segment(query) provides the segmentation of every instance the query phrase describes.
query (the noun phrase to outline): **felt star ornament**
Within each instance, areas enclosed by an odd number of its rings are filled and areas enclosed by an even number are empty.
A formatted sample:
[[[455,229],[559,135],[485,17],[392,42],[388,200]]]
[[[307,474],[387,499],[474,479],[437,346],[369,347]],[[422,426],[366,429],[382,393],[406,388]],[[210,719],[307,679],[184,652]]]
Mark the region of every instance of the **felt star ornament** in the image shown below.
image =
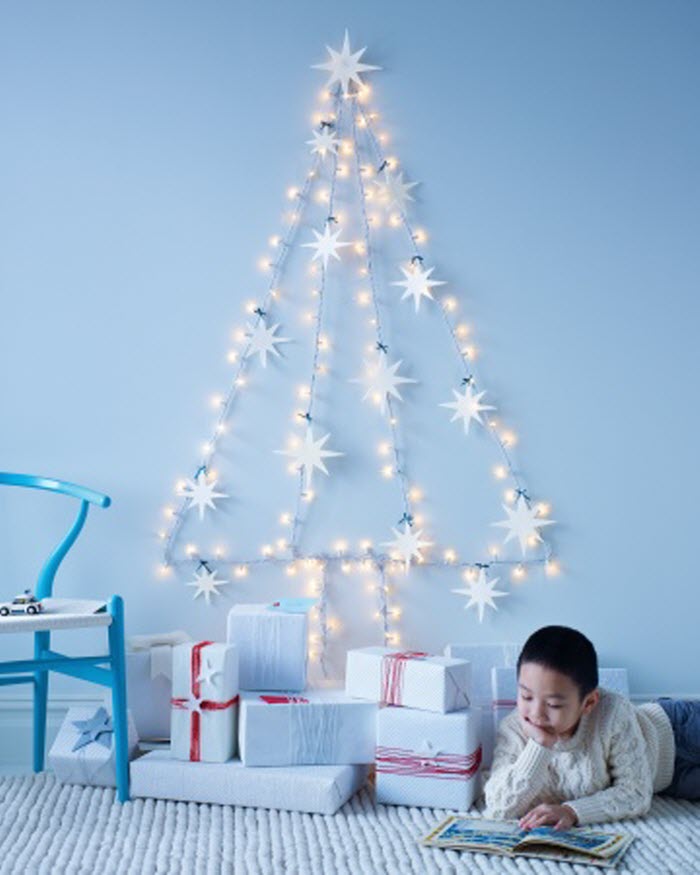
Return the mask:
[[[465,434],[468,435],[471,421],[474,420],[483,426],[483,421],[480,414],[484,411],[497,409],[490,405],[481,404],[481,399],[486,393],[485,391],[475,392],[470,384],[467,384],[463,396],[456,390],[452,390],[455,400],[454,402],[441,403],[439,406],[452,409],[455,411],[451,421],[462,419],[464,427]]]
[[[324,125],[320,131],[313,131],[313,139],[306,142],[312,147],[311,152],[319,154],[323,160],[327,155],[336,156],[341,141],[336,137],[334,130]]]
[[[413,532],[408,522],[405,522],[403,532],[398,531],[396,528],[392,527],[395,539],[389,542],[385,542],[380,546],[385,546],[398,555],[405,564],[406,571],[408,571],[412,558],[415,557],[419,562],[423,560],[420,550],[426,547],[432,546],[432,542],[429,542],[421,540],[422,530]]]
[[[191,500],[188,508],[197,507],[199,511],[199,519],[203,519],[206,507],[217,510],[214,501],[216,499],[229,497],[226,493],[215,492],[216,480],[207,481],[205,472],[201,471],[193,480],[189,479],[186,481],[181,494]]]
[[[436,286],[446,285],[445,281],[440,281],[429,279],[435,267],[423,271],[419,265],[413,265],[408,269],[401,267],[406,280],[393,282],[392,285],[405,287],[405,291],[402,296],[401,301],[412,296],[415,303],[415,312],[418,313],[422,296],[434,301],[431,289]]]
[[[387,400],[389,396],[393,397],[399,400],[403,399],[397,387],[402,384],[417,383],[415,379],[404,377],[397,373],[403,360],[399,360],[389,366],[386,355],[380,352],[374,362],[365,361],[366,371],[362,377],[353,379],[349,382],[362,383],[368,388],[362,399],[364,400],[370,397],[379,405],[382,415],[387,413]]]
[[[453,589],[452,592],[468,596],[469,600],[465,606],[465,610],[473,607],[477,610],[479,623],[483,622],[484,613],[486,605],[497,611],[497,606],[494,599],[508,595],[508,593],[495,589],[495,585],[499,582],[499,578],[487,579],[485,569],[480,568],[477,577],[473,579],[466,579],[466,588]]]
[[[405,183],[403,179],[403,172],[394,173],[385,169],[383,178],[374,182],[378,202],[388,211],[395,209],[403,213],[405,212],[409,201],[415,200],[409,193],[419,182]]]
[[[310,426],[306,432],[304,441],[298,445],[288,450],[278,450],[274,453],[289,456],[295,460],[298,469],[303,470],[304,489],[307,493],[311,488],[314,468],[325,474],[329,474],[324,462],[324,458],[343,456],[344,453],[323,448],[330,437],[330,432],[316,441],[313,436],[313,431]]]
[[[202,565],[194,574],[194,579],[185,585],[196,588],[193,598],[196,599],[200,596],[204,596],[207,605],[211,604],[211,597],[214,595],[221,595],[217,587],[229,584],[229,581],[217,579],[218,572]]]
[[[323,234],[319,234],[314,228],[312,231],[316,238],[315,242],[300,244],[305,248],[313,248],[315,251],[312,257],[312,262],[318,259],[322,261],[324,269],[327,270],[328,261],[330,257],[340,260],[340,256],[337,250],[343,247],[352,246],[351,242],[342,242],[338,240],[341,230],[331,233],[328,223],[324,230]]]
[[[508,543],[511,539],[518,538],[523,557],[526,553],[529,539],[534,538],[538,541],[543,541],[537,529],[552,524],[556,521],[544,519],[538,516],[537,510],[529,506],[523,495],[519,495],[514,509],[504,504],[503,506],[508,516],[507,520],[492,523],[493,526],[501,527],[509,530],[504,543]]]
[[[363,64],[359,60],[365,51],[365,47],[355,53],[351,53],[348,32],[346,29],[343,46],[340,52],[334,50],[327,46],[327,50],[330,56],[329,60],[322,64],[313,65],[313,69],[327,70],[331,74],[325,87],[330,87],[337,82],[341,85],[344,94],[348,94],[350,83],[354,83],[358,88],[362,88],[364,84],[360,78],[360,73],[382,69],[378,66]]]
[[[245,359],[255,354],[259,354],[262,365],[266,368],[268,352],[269,353],[279,357],[280,353],[276,348],[277,344],[290,342],[289,338],[275,336],[280,326],[278,323],[269,328],[266,324],[263,318],[254,326],[248,324],[246,327],[246,336],[250,338],[245,357]]]
[[[73,721],[73,724],[80,733],[79,737],[74,744],[72,751],[76,751],[84,747],[93,742],[96,742],[107,748],[111,748],[111,737],[113,733],[113,728],[111,719],[103,707],[99,707],[91,718],[87,720]]]
[[[199,674],[196,680],[199,683],[209,682],[214,688],[218,686],[216,679],[216,677],[222,675],[221,671],[214,668],[209,658],[205,655],[202,661]]]

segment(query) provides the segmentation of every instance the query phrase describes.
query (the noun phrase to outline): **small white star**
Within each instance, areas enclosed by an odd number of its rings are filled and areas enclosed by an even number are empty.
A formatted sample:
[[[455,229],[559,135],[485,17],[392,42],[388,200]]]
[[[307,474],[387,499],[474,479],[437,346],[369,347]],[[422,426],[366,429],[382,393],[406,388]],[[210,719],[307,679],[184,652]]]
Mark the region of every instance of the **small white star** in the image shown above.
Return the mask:
[[[432,287],[446,285],[445,281],[440,281],[429,279],[435,267],[431,267],[424,272],[419,265],[413,265],[408,269],[401,267],[406,280],[393,282],[392,285],[405,287],[405,291],[402,296],[401,300],[411,297],[414,298],[416,314],[418,312],[422,296],[434,301],[434,299],[431,291]]]
[[[317,469],[328,475],[329,473],[322,459],[330,457],[343,456],[345,453],[324,449],[323,448],[331,433],[328,433],[317,441],[314,441],[312,429],[309,425],[303,443],[288,450],[280,451],[276,449],[275,453],[292,457],[296,461],[298,469],[303,469],[304,479],[304,490],[308,492],[311,488],[313,471]]]
[[[333,156],[336,155],[341,141],[336,136],[334,131],[326,125],[324,125],[321,131],[313,131],[313,139],[308,141],[307,144],[312,146],[311,153],[318,153],[323,160],[329,154]]]
[[[405,212],[409,201],[415,200],[409,193],[411,189],[418,185],[418,182],[406,183],[403,180],[403,171],[393,174],[388,170],[384,170],[384,180],[376,180],[374,183],[377,193],[377,198],[380,204],[387,210],[398,209],[401,213]]]
[[[441,753],[441,749],[437,748],[429,739],[423,739],[420,745],[416,749],[415,753],[420,759],[421,766],[427,766]]]
[[[370,397],[379,405],[382,415],[387,413],[387,397],[392,396],[399,400],[403,399],[397,388],[400,384],[417,383],[415,379],[407,378],[396,373],[403,360],[399,360],[388,366],[386,355],[380,352],[374,362],[365,362],[366,372],[364,376],[349,381],[355,383],[361,383],[367,385],[367,390],[363,397],[363,401]]]
[[[486,576],[485,569],[480,568],[476,580],[466,580],[467,586],[461,589],[453,589],[452,592],[468,596],[469,600],[465,607],[466,610],[472,607],[476,608],[478,615],[479,623],[483,621],[485,607],[488,606],[497,611],[497,606],[493,598],[508,596],[508,593],[495,589],[495,585],[500,579],[496,578],[488,580]]]
[[[523,495],[519,495],[515,509],[502,505],[508,516],[507,520],[492,523],[493,526],[502,527],[508,529],[508,533],[505,539],[504,544],[516,537],[519,541],[523,557],[525,555],[529,539],[534,538],[538,541],[543,541],[537,529],[552,524],[556,521],[540,518],[536,509],[529,506]]]
[[[229,584],[229,581],[216,579],[218,574],[217,570],[211,571],[203,565],[200,570],[195,572],[195,579],[185,584],[188,586],[196,587],[196,591],[193,597],[195,599],[204,594],[206,603],[210,604],[211,595],[221,595],[218,590],[219,586]]]
[[[454,396],[456,400],[453,402],[442,403],[438,406],[453,409],[455,412],[451,420],[453,422],[459,419],[463,420],[465,434],[469,434],[470,423],[472,419],[483,425],[483,421],[480,415],[482,411],[495,410],[496,408],[490,405],[485,405],[481,404],[481,398],[486,394],[485,390],[478,393],[475,392],[470,384],[466,384],[464,395],[462,395],[456,390],[452,390]]]
[[[405,521],[403,532],[399,532],[396,528],[392,527],[392,531],[396,540],[389,542],[385,542],[380,546],[386,546],[399,555],[405,564],[406,571],[408,571],[411,561],[414,556],[419,562],[423,560],[420,551],[422,548],[432,546],[432,542],[422,541],[420,537],[422,534],[422,530],[414,532],[410,527],[409,523]]]
[[[326,86],[330,88],[336,81],[341,84],[344,94],[348,94],[350,82],[354,82],[359,89],[364,85],[358,74],[369,71],[382,69],[379,67],[358,62],[360,58],[366,50],[366,46],[353,54],[350,49],[348,32],[346,29],[342,49],[339,53],[327,46],[327,50],[330,56],[329,60],[322,64],[313,65],[314,69],[328,70],[331,74]]]
[[[276,333],[280,326],[278,323],[269,328],[262,317],[256,326],[246,325],[246,334],[250,339],[248,347],[244,357],[247,358],[255,354],[259,354],[262,365],[266,368],[268,352],[279,357],[280,353],[276,348],[276,344],[286,343],[291,342],[289,338],[281,337],[277,337]]]
[[[229,497],[229,495],[215,491],[216,480],[208,482],[203,471],[196,476],[194,480],[188,479],[185,483],[181,494],[191,500],[188,508],[197,507],[199,511],[199,517],[202,521],[206,507],[216,510],[214,499]]]
[[[219,686],[215,678],[222,675],[222,671],[215,669],[210,660],[205,654],[203,657],[199,674],[196,680],[199,683],[209,682],[213,687]]]
[[[323,234],[319,234],[314,228],[312,231],[316,238],[315,242],[300,244],[305,248],[313,248],[315,251],[312,257],[312,262],[318,259],[322,260],[324,270],[327,269],[328,261],[330,257],[341,260],[337,250],[343,247],[352,246],[351,242],[342,242],[338,240],[341,231],[339,230],[332,234],[328,223],[324,229]]]

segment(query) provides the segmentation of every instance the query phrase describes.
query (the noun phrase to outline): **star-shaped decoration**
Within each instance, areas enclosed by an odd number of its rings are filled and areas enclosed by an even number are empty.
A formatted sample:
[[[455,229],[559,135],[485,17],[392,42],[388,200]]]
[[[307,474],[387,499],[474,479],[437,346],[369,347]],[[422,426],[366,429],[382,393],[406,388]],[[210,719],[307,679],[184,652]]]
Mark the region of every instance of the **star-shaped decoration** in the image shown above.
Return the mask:
[[[485,568],[480,568],[477,577],[472,580],[466,579],[466,588],[453,589],[452,592],[465,595],[469,597],[465,610],[475,606],[477,611],[479,622],[483,621],[485,606],[498,610],[494,599],[508,595],[508,593],[495,589],[495,585],[499,582],[499,578],[487,579]]]
[[[382,69],[379,67],[359,62],[359,60],[367,48],[365,47],[353,54],[350,49],[348,30],[345,33],[343,46],[340,52],[334,50],[327,46],[327,50],[330,56],[329,60],[322,64],[313,65],[314,69],[328,70],[330,74],[326,87],[330,87],[338,81],[341,85],[344,94],[348,94],[350,83],[353,82],[360,89],[364,84],[360,78],[359,73]]]
[[[218,685],[215,677],[222,675],[222,671],[215,669],[207,655],[203,655],[202,663],[200,667],[200,671],[196,680],[199,683],[209,682],[215,689]]]
[[[389,169],[384,169],[384,179],[375,180],[374,184],[379,203],[388,211],[395,209],[405,213],[409,201],[415,200],[408,192],[420,183],[415,182],[407,183],[403,182],[403,172],[392,173]]]
[[[538,541],[543,541],[537,529],[552,524],[556,521],[544,519],[538,516],[537,510],[529,506],[523,495],[519,495],[514,509],[504,504],[503,506],[508,516],[507,520],[496,522],[491,525],[508,529],[508,533],[505,539],[504,544],[516,537],[519,541],[523,557],[525,555],[529,539],[534,537]]]
[[[490,405],[485,405],[481,403],[482,397],[486,394],[486,390],[476,393],[470,384],[467,384],[463,395],[456,390],[452,390],[456,401],[442,403],[438,406],[453,409],[455,412],[451,420],[451,422],[462,418],[464,426],[464,431],[468,436],[471,419],[482,425],[484,424],[481,416],[481,412],[489,410],[495,410],[496,408]]]
[[[304,489],[307,493],[311,488],[313,472],[316,468],[328,476],[328,471],[323,460],[330,457],[343,456],[344,453],[323,448],[330,437],[330,432],[315,442],[312,429],[309,425],[303,443],[288,450],[277,450],[275,453],[292,457],[297,465],[298,469],[303,469],[304,483]]]
[[[387,413],[387,397],[392,396],[399,400],[403,399],[397,388],[400,384],[417,383],[415,379],[403,377],[396,372],[402,363],[402,359],[388,366],[386,355],[380,352],[374,362],[365,361],[366,371],[364,376],[350,380],[351,382],[364,384],[367,388],[363,401],[370,397],[379,405],[382,415]]]
[[[87,720],[72,721],[74,726],[78,729],[80,735],[74,744],[72,751],[76,751],[84,747],[93,742],[97,742],[107,748],[111,748],[111,737],[113,733],[113,728],[110,716],[106,712],[105,708],[99,707],[91,718]]]
[[[423,739],[420,745],[416,749],[415,753],[419,757],[421,766],[425,767],[431,765],[431,763],[442,751],[429,740],[427,739]]]
[[[229,581],[217,579],[218,571],[210,569],[203,564],[195,573],[192,581],[186,583],[187,586],[195,587],[196,591],[193,598],[196,599],[203,594],[208,606],[211,602],[211,595],[221,595],[217,587],[229,584]]]
[[[255,326],[248,324],[246,326],[246,336],[250,338],[245,357],[247,358],[255,354],[259,354],[262,365],[266,368],[268,352],[279,357],[280,353],[276,348],[277,344],[290,342],[289,338],[281,337],[277,337],[276,333],[280,326],[278,323],[269,328],[262,317]]]
[[[414,298],[416,314],[418,312],[422,296],[434,301],[434,299],[431,291],[432,287],[446,285],[445,281],[440,281],[429,279],[435,267],[428,268],[424,272],[419,265],[415,264],[408,269],[401,267],[406,280],[393,282],[392,285],[405,287],[405,291],[402,296],[401,300],[411,297]]]
[[[216,510],[214,499],[229,497],[226,493],[215,492],[216,480],[207,481],[205,472],[201,471],[193,480],[190,479],[186,480],[181,494],[191,500],[188,508],[197,507],[199,511],[199,517],[202,521],[206,507]]]
[[[403,532],[398,531],[395,527],[391,527],[396,539],[390,542],[385,542],[380,546],[386,546],[393,552],[398,554],[405,564],[406,571],[408,571],[412,558],[415,557],[418,561],[422,561],[422,556],[420,550],[426,547],[432,546],[432,542],[429,542],[421,540],[422,530],[413,532],[408,522],[405,522]]]
[[[341,141],[336,137],[334,130],[325,124],[320,131],[312,131],[313,139],[308,141],[307,144],[312,146],[311,153],[318,153],[323,160],[329,154],[335,157]]]
[[[340,260],[340,256],[337,251],[340,248],[353,245],[349,242],[342,242],[338,240],[341,231],[331,232],[329,223],[327,224],[322,235],[313,228],[312,231],[316,238],[315,242],[300,244],[305,248],[313,248],[315,251],[312,257],[312,262],[318,259],[322,260],[324,270],[327,269],[328,261],[330,257]]]

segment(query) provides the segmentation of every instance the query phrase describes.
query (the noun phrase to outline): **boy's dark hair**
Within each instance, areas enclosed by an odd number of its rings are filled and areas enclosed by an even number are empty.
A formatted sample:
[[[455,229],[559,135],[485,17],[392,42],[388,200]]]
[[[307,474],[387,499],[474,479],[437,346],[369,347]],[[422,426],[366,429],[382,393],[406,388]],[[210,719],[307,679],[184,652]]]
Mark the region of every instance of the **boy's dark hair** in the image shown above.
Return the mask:
[[[593,644],[580,632],[569,627],[552,625],[540,628],[530,636],[523,647],[518,659],[517,666],[518,675],[523,663],[534,663],[560,672],[568,677],[577,685],[582,699],[598,686],[598,674],[597,655]]]

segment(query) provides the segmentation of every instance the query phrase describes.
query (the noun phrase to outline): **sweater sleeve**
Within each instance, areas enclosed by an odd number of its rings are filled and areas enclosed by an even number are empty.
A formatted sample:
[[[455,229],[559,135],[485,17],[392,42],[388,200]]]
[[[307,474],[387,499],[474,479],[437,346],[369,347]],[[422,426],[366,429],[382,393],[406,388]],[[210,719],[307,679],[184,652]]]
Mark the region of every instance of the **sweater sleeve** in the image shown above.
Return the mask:
[[[539,796],[547,777],[547,767],[552,754],[551,750],[539,744],[533,739],[525,739],[517,730],[517,716],[504,719],[499,728],[491,773],[485,786],[486,816],[498,819],[505,819],[523,816],[532,806],[532,802]]]
[[[611,777],[611,786],[588,796],[564,802],[577,814],[578,824],[582,825],[638,816],[647,812],[651,805],[653,790],[653,777],[648,769],[643,736],[631,704],[627,702],[625,707],[615,715],[607,766]]]

